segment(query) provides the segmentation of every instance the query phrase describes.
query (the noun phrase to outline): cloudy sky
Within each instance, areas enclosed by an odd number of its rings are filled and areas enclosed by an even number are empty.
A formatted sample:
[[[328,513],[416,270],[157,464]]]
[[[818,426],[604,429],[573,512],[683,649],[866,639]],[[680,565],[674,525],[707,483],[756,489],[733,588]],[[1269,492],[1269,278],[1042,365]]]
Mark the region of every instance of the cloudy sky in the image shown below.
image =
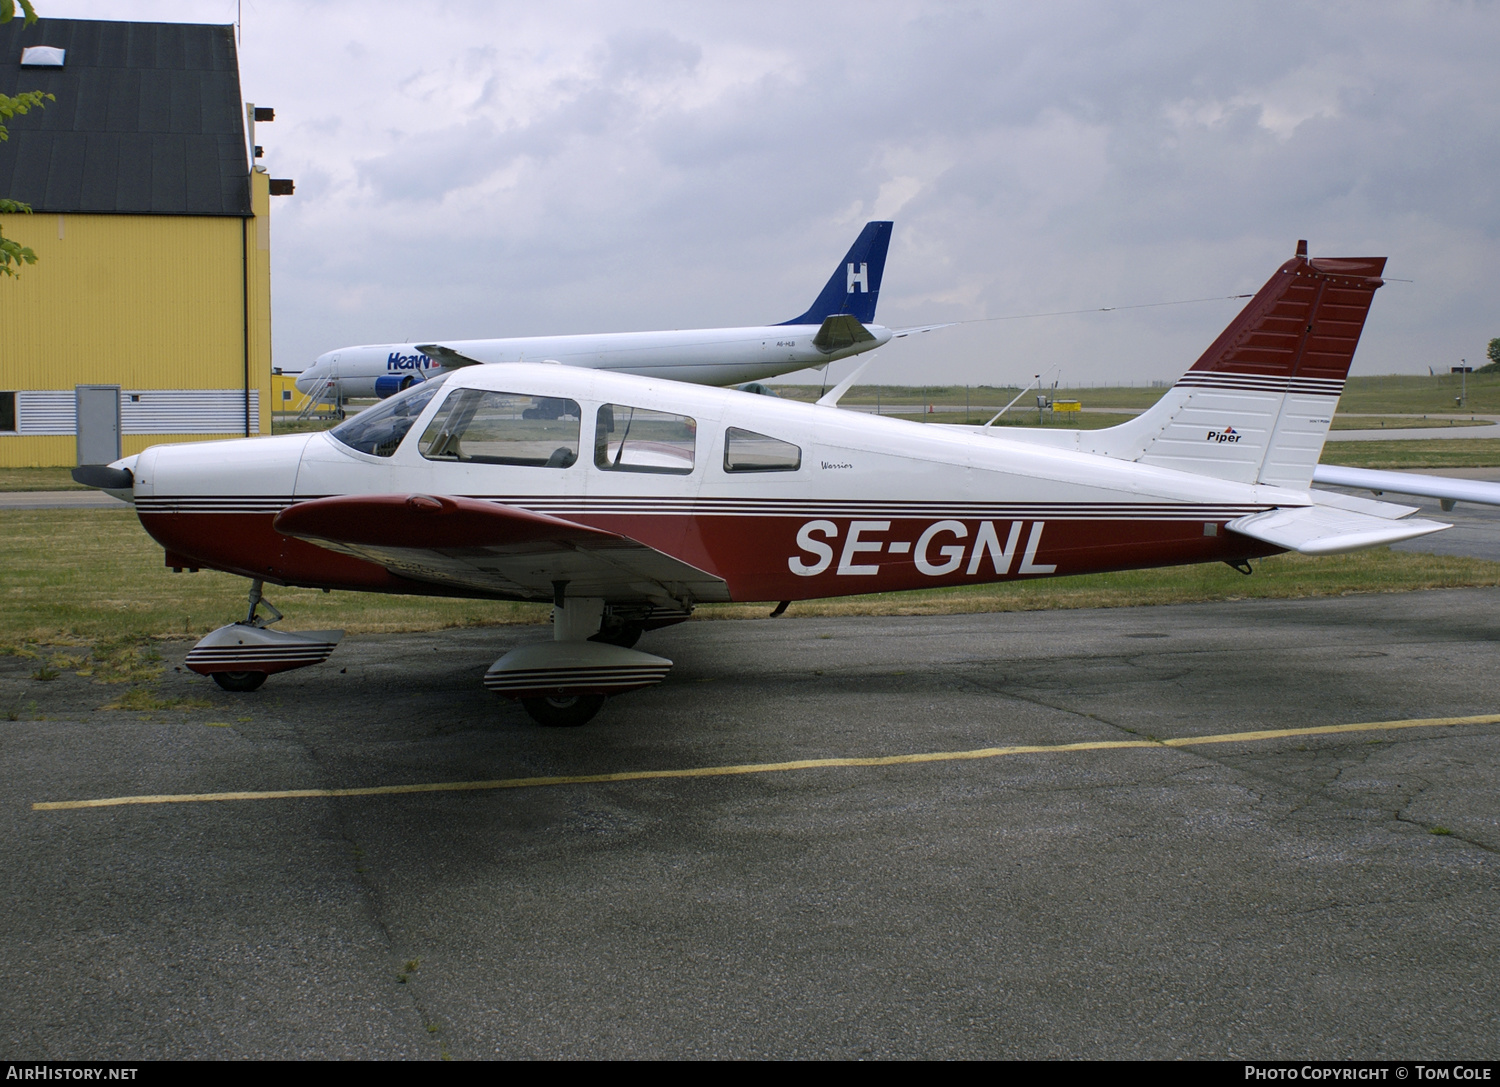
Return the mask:
[[[841,3],[407,3],[244,0],[241,55],[244,97],[278,111],[257,133],[273,176],[295,178],[297,195],[273,201],[275,362],[293,369],[330,348],[364,342],[752,324],[788,319],[804,310],[866,219],[896,220],[878,319],[891,327],[946,321],[969,322],[886,346],[866,379],[1006,384],[1055,367],[1065,383],[1128,383],[1175,377],[1215,336],[1240,304],[1222,300],[1060,317],[1020,316],[1228,296],[1256,289],[1305,236],[1315,255],[1389,255],[1391,283],[1378,294],[1354,372],[1416,372],[1478,360],[1500,328],[1500,211],[1495,196],[1500,169],[1500,14],[1493,3],[1261,2]],[[43,16],[233,23],[235,0],[37,0]]]

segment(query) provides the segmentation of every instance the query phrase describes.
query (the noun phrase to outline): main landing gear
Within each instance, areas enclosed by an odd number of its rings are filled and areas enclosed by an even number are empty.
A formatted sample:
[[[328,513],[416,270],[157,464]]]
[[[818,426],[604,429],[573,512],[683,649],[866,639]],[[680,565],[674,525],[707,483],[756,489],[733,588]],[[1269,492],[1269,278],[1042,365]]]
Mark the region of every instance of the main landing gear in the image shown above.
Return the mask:
[[[672,666],[672,661],[628,648],[639,638],[651,612],[643,608],[641,619],[625,618],[610,613],[602,598],[566,597],[560,582],[554,598],[553,641],[516,648],[496,661],[484,678],[486,688],[519,701],[536,723],[551,727],[577,727],[595,717],[606,697],[660,683]]]
[[[217,629],[199,641],[188,654],[185,663],[191,671],[210,676],[223,690],[239,693],[251,692],[259,688],[270,674],[318,664],[327,659],[343,636],[343,631],[282,632],[268,629],[269,625],[283,619],[282,613],[262,597],[263,581],[255,579],[249,591],[249,608],[246,620]],[[270,618],[262,618],[258,612],[263,608],[270,613]]]
[[[631,649],[644,631],[686,620],[691,612],[686,608],[655,607],[645,604],[607,605],[603,598],[565,597],[563,582],[555,586],[552,641],[515,648],[494,663],[484,677],[485,688],[519,701],[535,722],[548,727],[583,726],[598,713],[607,697],[659,683],[673,666],[670,660]],[[186,666],[193,671],[211,677],[226,692],[251,692],[261,687],[269,675],[324,662],[342,638],[343,631],[286,632],[269,629],[284,616],[263,597],[263,581],[252,581],[246,619],[218,629],[200,640],[187,655]]]

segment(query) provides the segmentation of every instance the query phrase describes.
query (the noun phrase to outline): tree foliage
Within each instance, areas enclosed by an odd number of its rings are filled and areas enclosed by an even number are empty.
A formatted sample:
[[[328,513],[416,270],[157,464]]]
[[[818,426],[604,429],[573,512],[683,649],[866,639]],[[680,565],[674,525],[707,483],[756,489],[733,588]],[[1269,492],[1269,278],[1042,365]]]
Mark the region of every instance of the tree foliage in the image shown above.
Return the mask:
[[[43,108],[45,100],[55,100],[53,95],[38,91],[31,91],[12,96],[0,94],[0,143],[8,139],[8,131],[5,123],[17,115],[26,113],[33,108]],[[0,231],[0,274],[15,276],[22,264],[34,264],[37,258],[33,250],[3,236]],[[0,213],[31,213],[30,205],[0,197]],[[17,0],[0,0],[0,24],[10,22],[16,15]],[[34,23],[38,17],[30,0],[18,0],[27,25]]]
[[[1493,338],[1488,342],[1487,353],[1490,363],[1478,369],[1478,373],[1500,373],[1500,338]]]

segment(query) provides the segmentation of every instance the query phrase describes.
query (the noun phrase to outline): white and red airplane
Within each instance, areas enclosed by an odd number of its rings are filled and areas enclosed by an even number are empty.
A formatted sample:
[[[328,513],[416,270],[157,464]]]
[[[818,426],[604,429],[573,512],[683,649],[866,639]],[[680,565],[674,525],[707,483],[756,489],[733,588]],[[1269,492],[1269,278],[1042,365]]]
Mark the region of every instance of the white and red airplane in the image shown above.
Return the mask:
[[[325,660],[342,632],[279,632],[258,612],[264,583],[348,590],[553,602],[553,640],[512,650],[490,667],[484,685],[518,700],[542,724],[581,725],[611,695],[661,681],[672,662],[631,648],[642,631],[683,619],[703,602],[794,600],[1223,560],[1248,572],[1248,560],[1288,550],[1322,554],[1387,544],[1449,527],[1407,517],[1415,509],[1309,488],[1385,258],[1309,259],[1301,245],[1161,402],[1131,422],[1099,431],[983,429],[927,425],[836,409],[838,389],[815,406],[665,380],[550,365],[470,366],[416,386],[324,433],[157,447],[104,468],[79,468],[75,477],[131,501],[172,568],[214,568],[251,578],[249,616],[206,637],[188,654],[187,665],[231,690],[252,690],[269,674]]]

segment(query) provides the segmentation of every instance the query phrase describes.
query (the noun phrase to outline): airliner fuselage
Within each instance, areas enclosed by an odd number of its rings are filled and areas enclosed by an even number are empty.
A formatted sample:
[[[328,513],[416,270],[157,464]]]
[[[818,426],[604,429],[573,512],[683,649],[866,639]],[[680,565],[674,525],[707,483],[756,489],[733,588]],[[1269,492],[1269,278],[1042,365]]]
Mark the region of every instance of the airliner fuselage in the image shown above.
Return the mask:
[[[819,324],[532,337],[444,342],[445,346],[479,363],[555,362],[565,365],[710,385],[729,385],[766,379],[801,369],[817,367],[879,347],[891,339],[893,331],[882,326],[865,326],[872,338],[825,350],[812,343],[820,328]],[[373,397],[394,392],[424,379],[433,371],[445,368],[444,360],[425,353],[418,344],[382,344],[351,347],[325,353],[297,379],[297,387],[304,393],[320,392],[329,381],[335,382],[340,395],[347,398]]]

